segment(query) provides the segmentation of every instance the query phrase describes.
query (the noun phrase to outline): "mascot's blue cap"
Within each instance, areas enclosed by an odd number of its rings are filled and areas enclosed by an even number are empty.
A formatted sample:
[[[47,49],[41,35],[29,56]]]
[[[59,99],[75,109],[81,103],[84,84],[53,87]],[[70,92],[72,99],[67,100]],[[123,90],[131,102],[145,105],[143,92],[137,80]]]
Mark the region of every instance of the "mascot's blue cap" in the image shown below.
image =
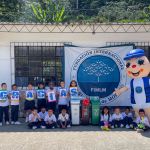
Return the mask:
[[[143,49],[135,49],[131,50],[129,53],[128,52],[124,58],[124,60],[130,60],[131,58],[135,58],[143,56],[145,56],[144,51]]]

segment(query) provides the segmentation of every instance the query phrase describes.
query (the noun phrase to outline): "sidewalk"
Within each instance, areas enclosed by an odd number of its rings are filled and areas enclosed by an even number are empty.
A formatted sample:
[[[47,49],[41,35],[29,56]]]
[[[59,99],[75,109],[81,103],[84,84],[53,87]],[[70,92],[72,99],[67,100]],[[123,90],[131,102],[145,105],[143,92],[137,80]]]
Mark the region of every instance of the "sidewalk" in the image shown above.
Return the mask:
[[[124,129],[112,129],[114,130],[108,132],[106,131],[102,131],[96,126],[74,126],[70,128],[64,130],[62,129],[53,129],[49,130],[47,129],[43,129],[31,130],[27,128],[26,124],[21,124],[23,125],[12,125],[0,127],[0,150],[104,150],[150,150],[150,131],[143,133],[137,133],[136,131]]]

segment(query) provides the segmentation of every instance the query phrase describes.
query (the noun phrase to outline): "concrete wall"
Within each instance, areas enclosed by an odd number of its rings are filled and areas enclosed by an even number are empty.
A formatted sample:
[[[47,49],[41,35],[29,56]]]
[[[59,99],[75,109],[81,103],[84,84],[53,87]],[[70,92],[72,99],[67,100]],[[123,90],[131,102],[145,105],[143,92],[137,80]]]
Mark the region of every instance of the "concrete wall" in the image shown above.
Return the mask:
[[[106,42],[148,42],[150,38],[150,33],[98,33],[94,34],[88,33],[14,33],[4,32],[0,32],[0,83],[5,82],[7,83],[10,89],[10,85],[14,82],[14,63],[13,58],[11,61],[11,57],[13,57],[13,49],[12,47],[12,52],[10,52],[10,43],[13,42],[72,42],[73,45],[84,46],[92,47],[92,46],[96,47],[105,46]]]

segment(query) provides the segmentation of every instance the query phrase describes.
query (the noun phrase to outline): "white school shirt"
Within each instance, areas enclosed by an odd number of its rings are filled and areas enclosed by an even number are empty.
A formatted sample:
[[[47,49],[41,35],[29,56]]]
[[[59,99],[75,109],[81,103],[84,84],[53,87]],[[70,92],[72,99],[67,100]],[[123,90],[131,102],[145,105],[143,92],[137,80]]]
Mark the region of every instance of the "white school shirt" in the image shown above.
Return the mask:
[[[46,116],[48,113],[46,110],[44,113],[42,112],[37,113],[39,114],[40,118],[44,120]]]
[[[122,114],[123,118],[128,117],[133,118],[133,116],[131,112],[130,111],[127,115],[124,111]]]
[[[63,113],[59,114],[58,120],[65,122],[63,121],[68,120],[69,120],[69,115],[66,113],[64,117],[62,114]]]
[[[56,91],[57,90],[53,89],[54,90],[48,89],[46,93],[48,100],[48,102],[55,102],[56,100]]]
[[[137,124],[142,123],[147,126],[150,127],[150,124],[147,117],[146,116],[142,119],[141,117],[137,117],[136,120],[136,122]]]
[[[117,115],[117,114],[114,113],[112,116],[112,120],[123,120],[123,117],[121,113]]]
[[[59,87],[58,90],[59,96],[58,105],[68,105],[67,92],[69,91],[65,88],[63,88]]]
[[[26,90],[25,93],[26,100],[32,101],[33,99],[34,101],[35,95],[35,90]]]
[[[101,121],[107,122],[111,122],[112,120],[112,118],[110,114],[109,117],[107,113],[107,115],[103,114],[105,115],[101,115]]]
[[[39,122],[38,121],[38,119],[39,121],[38,116],[40,119],[39,113],[38,115],[37,113],[38,117],[34,117],[36,118],[33,117],[35,116],[32,114],[30,114],[29,117],[29,122]],[[32,120],[33,118],[35,119],[34,120],[32,121]]]
[[[37,89],[36,91],[37,99],[45,99],[46,94],[45,93],[45,89]]]
[[[12,90],[11,92],[10,90],[10,95],[11,105],[19,105],[20,95],[20,91],[16,90]]]
[[[4,106],[9,106],[9,102],[8,97],[9,92],[6,90],[0,90],[0,106],[6,107]]]
[[[44,121],[46,122],[50,122],[51,121],[56,122],[56,118],[54,114],[53,113],[50,117],[49,114],[47,114]]]

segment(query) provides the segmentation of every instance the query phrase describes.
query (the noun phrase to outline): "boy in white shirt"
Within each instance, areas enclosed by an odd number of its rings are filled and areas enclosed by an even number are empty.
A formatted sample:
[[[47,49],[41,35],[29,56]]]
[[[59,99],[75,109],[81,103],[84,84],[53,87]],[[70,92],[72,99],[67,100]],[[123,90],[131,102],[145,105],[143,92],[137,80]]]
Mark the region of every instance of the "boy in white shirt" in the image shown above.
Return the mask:
[[[137,117],[135,122],[133,122],[133,126],[135,130],[140,131],[145,131],[150,128],[150,124],[147,117],[146,118],[144,109],[140,109],[139,112],[139,117]]]
[[[57,94],[59,98],[58,99],[58,106],[59,112],[60,114],[62,109],[66,109],[68,111],[69,102],[68,98],[69,96],[67,88],[65,87],[65,83],[66,82],[62,81],[60,82],[60,86],[57,91]]]
[[[117,128],[122,127],[120,128],[124,127],[123,122],[123,117],[121,113],[120,112],[120,108],[116,107],[118,108],[115,108],[114,114],[112,116],[112,123],[115,128]]]
[[[122,113],[123,119],[123,123],[124,125],[127,129],[132,128],[133,128],[133,124],[132,126],[133,122],[133,115],[130,111],[130,108],[128,107],[126,107],[124,112]]]
[[[45,122],[45,118],[48,113],[46,110],[47,109],[43,107],[42,109],[41,107],[41,111],[38,113],[40,117],[41,121],[41,128],[43,128],[44,129],[46,125]]]
[[[59,115],[58,119],[58,123],[59,127],[64,129],[68,127],[70,127],[70,123],[69,114],[66,113],[66,109],[62,109],[61,113]]]
[[[36,108],[34,108],[33,107],[32,112],[29,116],[29,122],[28,127],[31,129],[36,129],[41,127],[41,119],[38,113]]]
[[[7,84],[6,83],[2,83],[1,85],[0,96],[0,126],[4,125],[2,124],[3,120],[3,113],[5,116],[5,121],[6,125],[9,125],[9,105],[8,94],[9,94],[7,90]]]
[[[19,125],[20,123],[18,120],[19,106],[20,96],[20,92],[21,91],[17,90],[17,85],[15,84],[12,85],[12,90],[9,95],[11,104],[11,124],[14,124]]]
[[[57,126],[56,121],[57,123],[55,115],[54,116],[53,111],[54,110],[50,109],[49,108],[48,113],[45,118],[45,122],[46,126],[47,129],[56,128]]]

